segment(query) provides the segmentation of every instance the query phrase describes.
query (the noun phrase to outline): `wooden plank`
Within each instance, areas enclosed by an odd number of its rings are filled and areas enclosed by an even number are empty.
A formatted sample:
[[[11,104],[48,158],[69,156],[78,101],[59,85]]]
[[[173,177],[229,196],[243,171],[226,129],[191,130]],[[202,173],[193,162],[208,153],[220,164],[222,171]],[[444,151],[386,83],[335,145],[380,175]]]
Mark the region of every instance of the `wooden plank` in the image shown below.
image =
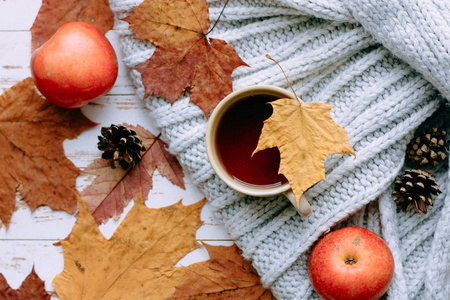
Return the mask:
[[[30,30],[33,24],[42,3],[42,0],[2,0],[0,3],[0,31],[26,31]]]
[[[9,88],[18,82],[26,78],[31,76],[30,70],[31,46],[31,36],[30,32],[11,32],[0,32],[0,87],[0,91],[2,94],[5,89]]]
[[[62,211],[53,211],[48,207],[39,207],[32,213],[20,194],[17,194],[15,209],[8,232],[0,221],[0,271],[13,289],[17,289],[30,272],[33,264],[37,273],[45,282],[46,289],[53,294],[52,299],[57,299],[51,282],[56,274],[62,271],[64,262],[62,247],[52,245],[59,239],[65,238],[70,232],[76,220],[75,216]],[[156,135],[160,131],[149,116],[149,112],[142,100],[135,95],[135,88],[128,74],[130,70],[122,63],[123,57],[118,34],[112,29],[106,35],[115,49],[119,64],[119,75],[114,87],[106,96],[100,97],[82,108],[82,112],[93,121],[100,124],[96,127],[85,131],[76,139],[64,141],[63,146],[67,157],[79,168],[83,169],[100,156],[101,152],[97,148],[97,144],[100,127],[125,123],[142,126]],[[2,0],[0,4],[0,93],[26,78],[31,76],[30,64],[31,52],[31,35],[30,30],[41,4],[40,0]],[[146,203],[147,207],[156,208],[171,205],[181,200],[184,205],[189,205],[201,200],[205,195],[194,185],[189,176],[185,177],[186,191],[174,185],[156,171],[153,177],[154,184]],[[215,217],[209,205],[205,204],[200,217],[204,223],[197,231],[196,237],[199,242],[232,245],[231,236]],[[119,220],[111,220],[99,227],[106,238],[110,238],[134,203],[133,200],[126,208]],[[208,254],[203,247],[188,254],[177,263],[177,265],[187,265],[208,259]],[[80,176],[77,180],[77,188],[80,192],[92,182],[93,176]]]
[[[76,220],[75,216],[62,211],[53,211],[47,206],[39,207],[32,213],[24,200],[17,194],[16,208],[12,216],[10,225],[8,231],[0,222],[0,240],[51,240],[55,242],[59,239],[63,239],[68,236]],[[189,205],[197,202],[204,198],[203,194],[192,182],[188,176],[185,175],[186,191],[174,185],[168,180],[156,171],[153,177],[154,181],[152,190],[150,191],[146,205],[151,208],[158,208],[172,205],[181,200],[184,205]],[[201,220],[205,223],[198,229],[196,238],[199,240],[231,240],[230,235],[215,217],[209,205],[205,204],[201,214]],[[135,202],[133,200],[126,208],[121,217],[116,221],[112,219],[99,227],[104,236],[109,239]],[[93,178],[85,180],[87,186]],[[78,187],[81,190],[85,187]]]
[[[64,269],[64,260],[62,251],[62,247],[53,245],[53,241],[10,241],[0,240],[0,273],[2,273],[9,285],[14,289],[19,288],[23,281],[29,274],[34,266],[36,273],[45,283],[45,289],[51,293],[54,293],[54,289],[51,283],[54,277]]]

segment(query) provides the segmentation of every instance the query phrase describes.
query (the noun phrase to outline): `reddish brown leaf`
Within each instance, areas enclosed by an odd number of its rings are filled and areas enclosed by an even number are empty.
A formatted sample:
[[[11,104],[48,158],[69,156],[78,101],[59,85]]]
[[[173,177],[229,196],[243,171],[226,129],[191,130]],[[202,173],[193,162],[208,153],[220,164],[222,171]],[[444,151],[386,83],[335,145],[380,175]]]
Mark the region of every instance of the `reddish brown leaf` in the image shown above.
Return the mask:
[[[75,110],[64,109],[56,106],[47,101],[37,93],[32,78],[27,78],[10,89],[6,90],[0,97],[0,160],[0,219],[8,229],[11,216],[15,206],[15,191],[19,190],[33,212],[39,205],[47,205],[56,210],[64,210],[70,213],[74,213],[78,204],[75,196],[76,178],[81,171],[64,155],[63,140],[76,138],[83,131],[97,125],[86,118],[79,109]]]
[[[15,290],[11,289],[11,288],[2,274],[0,274],[0,299],[17,300],[31,299],[36,300],[44,299],[47,300],[51,298],[51,295],[46,292],[45,287],[44,281],[41,280],[35,272],[33,267],[31,272],[28,276],[23,282],[19,289]]]
[[[229,247],[225,246],[213,246],[204,244],[210,256],[210,260],[194,264],[186,267],[187,277],[183,285],[177,287],[175,292],[170,299],[194,299],[198,300],[203,299],[229,299],[264,300],[275,299],[270,290],[264,288],[256,271],[248,261],[244,260],[239,249],[234,245]]]
[[[135,127],[131,125],[124,124],[127,128],[134,129],[146,148],[145,152],[142,156],[142,161],[135,165],[133,168],[126,170],[120,168],[112,169],[108,160],[102,159],[97,159],[82,172],[97,176],[89,187],[84,189],[80,195],[91,213],[98,224],[104,223],[110,218],[118,219],[122,213],[124,208],[132,199],[136,199],[141,188],[145,201],[152,186],[152,177],[155,170],[158,169],[162,176],[166,177],[174,184],[184,189],[183,172],[181,166],[176,158],[166,150],[166,145],[162,140],[140,126]]]
[[[110,9],[108,0],[44,0],[31,29],[32,35],[32,51],[39,47],[52,37],[55,32],[65,23],[76,21],[80,21],[88,23],[99,29],[101,32],[105,33],[113,27],[114,23],[114,15]]]
[[[240,66],[248,66],[238,55],[232,46],[228,45],[225,41],[216,39],[208,39],[209,17],[208,7],[205,0],[145,0],[138,6],[134,7],[132,13],[125,19],[129,24],[137,39],[150,41],[157,47],[151,58],[136,68],[142,75],[143,83],[145,87],[145,97],[152,94],[166,98],[173,104],[186,89],[190,88],[190,101],[199,106],[204,112],[206,116],[222,99],[232,91],[232,84],[231,75],[234,69]]]

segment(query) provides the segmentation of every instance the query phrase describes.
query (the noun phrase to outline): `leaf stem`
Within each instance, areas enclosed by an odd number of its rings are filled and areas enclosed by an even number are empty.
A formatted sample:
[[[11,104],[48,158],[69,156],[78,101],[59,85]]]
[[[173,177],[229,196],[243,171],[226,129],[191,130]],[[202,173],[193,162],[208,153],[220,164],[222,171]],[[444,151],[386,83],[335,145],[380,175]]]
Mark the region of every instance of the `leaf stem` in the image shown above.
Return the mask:
[[[226,7],[230,0],[227,0],[220,13],[219,16],[211,28],[206,34],[207,35],[215,28],[223,13]]]
[[[293,92],[293,95],[294,93],[296,99],[301,103],[299,104],[303,104],[304,102],[296,95],[295,91],[292,86],[287,77],[287,76],[284,71],[280,64],[275,60],[272,58],[271,58],[269,54],[264,55],[269,59],[276,63],[280,68],[284,75],[290,87]]]

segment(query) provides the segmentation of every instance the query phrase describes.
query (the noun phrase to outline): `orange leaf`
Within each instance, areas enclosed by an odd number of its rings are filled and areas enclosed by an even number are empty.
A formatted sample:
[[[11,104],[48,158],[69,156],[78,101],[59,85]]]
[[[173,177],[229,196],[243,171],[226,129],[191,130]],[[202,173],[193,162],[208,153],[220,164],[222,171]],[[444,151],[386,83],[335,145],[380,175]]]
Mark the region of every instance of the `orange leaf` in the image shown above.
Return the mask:
[[[174,184],[184,189],[183,173],[182,168],[175,156],[166,151],[166,145],[162,140],[140,126],[135,127],[124,123],[125,127],[135,130],[138,136],[141,138],[146,150],[142,155],[142,161],[137,164],[131,169],[124,170],[121,168],[112,169],[109,161],[102,159],[97,159],[84,170],[83,173],[97,176],[91,185],[84,189],[80,195],[85,202],[89,210],[98,224],[104,223],[110,218],[118,219],[129,201],[137,198],[140,189],[144,195],[145,201],[149,192],[152,187],[152,175],[157,168],[162,176],[166,177]]]
[[[249,262],[243,259],[241,252],[236,245],[230,246],[212,246],[204,243],[210,257],[208,261],[197,263],[186,267],[187,276],[186,280],[182,285],[178,286],[175,293],[168,299],[198,299],[229,299],[264,300],[275,299],[270,290],[264,288],[260,282],[260,278],[256,271]]]
[[[69,22],[80,21],[91,24],[102,32],[105,33],[113,27],[114,23],[114,14],[110,9],[108,0],[44,0],[31,29],[32,37],[32,51],[39,47],[52,37],[55,32],[64,24]]]
[[[37,93],[32,78],[27,78],[10,89],[6,90],[0,97],[0,149],[2,149],[0,156],[0,183],[0,218],[7,228],[15,206],[15,191],[19,190],[33,212],[39,205],[48,205],[55,210],[64,210],[70,213],[75,212],[77,204],[74,192],[76,185],[76,178],[81,171],[64,155],[63,142],[66,138],[75,139],[82,131],[98,125],[84,117],[80,110],[69,110],[58,107],[47,101]]]
[[[150,209],[146,207],[141,192],[133,206],[109,241],[105,239],[84,203],[80,200],[80,210],[79,217],[71,232],[69,239],[61,242],[64,254],[64,270],[54,278],[53,284],[58,295],[62,300],[67,299],[163,299],[173,294],[176,286],[185,281],[185,273],[183,268],[174,268],[175,264],[188,253],[200,246],[195,239],[196,231],[201,224],[200,213],[204,200],[188,206],[183,206],[180,202],[174,205],[158,209]]]
[[[157,47],[151,58],[136,68],[141,73],[145,91],[145,97],[152,94],[166,98],[173,104],[187,88],[191,89],[190,101],[200,107],[206,115],[227,95],[232,91],[232,85],[231,74],[235,68],[247,65],[238,55],[232,46],[228,45],[225,41],[206,37],[209,25],[209,14],[206,0],[145,0],[138,6],[134,7],[132,13],[125,19],[129,24],[137,39],[150,41]]]
[[[333,154],[355,154],[348,140],[346,131],[332,120],[330,113],[333,106],[321,103],[301,103],[297,100],[285,98],[270,103],[273,107],[273,115],[265,121],[258,143],[254,153],[269,148],[278,147],[281,159],[279,172],[287,178],[295,196],[298,204],[303,193],[310,187],[320,181],[325,179],[325,172],[324,161],[327,156]]]
[[[7,282],[2,274],[0,274],[0,299],[6,299],[11,300],[18,299],[16,300],[25,299],[31,299],[38,300],[42,299],[47,300],[51,298],[51,295],[46,292],[45,287],[44,281],[41,280],[35,272],[33,267],[31,272],[23,282],[19,289],[15,290],[11,289]]]

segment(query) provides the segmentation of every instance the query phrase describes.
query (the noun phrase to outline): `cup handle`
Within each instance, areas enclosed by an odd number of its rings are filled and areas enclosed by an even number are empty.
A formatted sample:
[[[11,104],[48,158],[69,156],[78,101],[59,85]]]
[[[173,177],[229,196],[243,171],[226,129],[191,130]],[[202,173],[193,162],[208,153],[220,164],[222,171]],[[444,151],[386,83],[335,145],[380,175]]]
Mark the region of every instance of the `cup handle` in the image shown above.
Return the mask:
[[[284,192],[284,194],[289,200],[293,205],[297,211],[301,216],[306,217],[310,215],[311,213],[311,209],[310,205],[304,196],[303,194],[301,197],[299,203],[299,205],[297,205],[296,199],[292,189],[287,190],[289,191]]]

